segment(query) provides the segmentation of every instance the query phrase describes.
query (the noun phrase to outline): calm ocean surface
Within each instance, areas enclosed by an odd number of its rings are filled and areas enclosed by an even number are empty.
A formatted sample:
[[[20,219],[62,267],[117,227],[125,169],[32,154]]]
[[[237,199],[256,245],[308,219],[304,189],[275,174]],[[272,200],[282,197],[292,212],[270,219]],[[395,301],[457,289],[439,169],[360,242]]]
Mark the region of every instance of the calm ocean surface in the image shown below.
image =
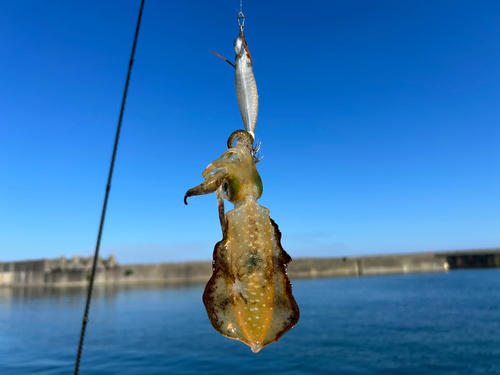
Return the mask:
[[[500,270],[470,270],[435,274],[419,274],[353,278],[317,279],[294,281],[294,294],[301,310],[301,318],[298,325],[278,342],[255,354],[244,344],[220,336],[210,325],[201,300],[204,285],[176,287],[156,286],[96,288],[92,304],[80,372],[84,374],[239,374],[269,373],[312,374],[500,374]],[[0,374],[69,374],[73,372],[85,301],[85,289],[75,288],[2,288],[0,292]]]

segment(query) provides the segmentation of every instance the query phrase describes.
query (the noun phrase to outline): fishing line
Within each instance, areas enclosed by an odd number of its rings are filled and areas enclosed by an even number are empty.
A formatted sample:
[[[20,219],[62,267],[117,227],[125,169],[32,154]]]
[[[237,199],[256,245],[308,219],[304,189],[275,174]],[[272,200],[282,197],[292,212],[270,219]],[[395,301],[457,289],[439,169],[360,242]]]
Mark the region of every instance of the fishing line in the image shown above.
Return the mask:
[[[88,291],[80,338],[76,360],[74,374],[78,375],[85,334],[88,321],[89,310],[91,301],[97,263],[104,222],[109,194],[111,186],[112,177],[121,127],[128,89],[133,63],[142,15],[144,3],[145,0],[142,0],[141,3],[131,55],[123,96],[119,118],[112,157],[109,173],[104,202],[102,212],[99,229],[92,269]]]

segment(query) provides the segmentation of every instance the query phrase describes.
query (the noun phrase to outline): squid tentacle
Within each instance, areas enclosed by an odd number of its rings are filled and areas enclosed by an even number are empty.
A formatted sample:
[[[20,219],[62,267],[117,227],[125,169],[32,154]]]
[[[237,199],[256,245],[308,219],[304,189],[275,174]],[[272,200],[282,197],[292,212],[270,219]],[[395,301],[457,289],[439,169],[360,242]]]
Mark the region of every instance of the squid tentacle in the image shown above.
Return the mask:
[[[184,197],[184,202],[187,206],[187,198],[192,196],[199,195],[209,194],[215,192],[222,184],[228,176],[228,172],[224,169],[220,169],[213,174],[209,177],[201,184],[187,191]]]
[[[254,143],[254,139],[252,135],[248,132],[244,130],[237,130],[232,133],[228,139],[227,144],[228,148],[230,148],[234,147],[234,141],[239,138],[241,142],[251,149],[252,149],[253,143]]]
[[[254,137],[250,132],[243,130],[237,130],[232,133],[227,142],[228,148],[234,147],[234,142],[237,138],[239,144],[240,142],[249,148],[251,152],[253,161],[255,165],[261,161],[262,157],[261,158],[259,152],[261,145],[258,141],[254,148],[254,141]]]

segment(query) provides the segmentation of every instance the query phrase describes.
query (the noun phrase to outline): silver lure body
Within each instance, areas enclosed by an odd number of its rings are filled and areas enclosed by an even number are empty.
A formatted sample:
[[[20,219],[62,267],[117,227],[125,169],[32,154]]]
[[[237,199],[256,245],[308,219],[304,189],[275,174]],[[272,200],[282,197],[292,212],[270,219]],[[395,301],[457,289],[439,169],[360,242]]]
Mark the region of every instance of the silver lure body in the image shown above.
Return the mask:
[[[250,133],[255,138],[255,131],[258,113],[258,97],[257,88],[252,66],[252,61],[245,39],[242,28],[240,34],[234,43],[236,53],[235,66],[235,79],[237,99],[241,115],[246,131]]]

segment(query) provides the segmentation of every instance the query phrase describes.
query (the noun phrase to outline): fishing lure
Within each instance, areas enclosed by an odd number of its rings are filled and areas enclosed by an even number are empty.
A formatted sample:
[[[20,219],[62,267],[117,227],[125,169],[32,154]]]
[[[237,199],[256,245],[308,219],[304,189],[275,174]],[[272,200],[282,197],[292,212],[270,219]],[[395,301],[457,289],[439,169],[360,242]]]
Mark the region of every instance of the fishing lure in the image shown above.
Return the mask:
[[[235,64],[233,64],[225,58],[214,52],[210,51],[227,62],[235,68],[235,82],[238,105],[245,129],[255,138],[255,130],[257,121],[259,104],[258,97],[257,87],[252,65],[252,60],[244,34],[244,23],[245,17],[241,11],[238,16],[240,31],[238,36],[233,44],[236,52]]]
[[[219,159],[212,162],[201,174],[206,179],[202,184],[187,191],[184,198],[185,205],[188,197],[216,192],[223,235],[223,239],[215,245],[213,257],[213,273],[204,291],[203,300],[209,318],[214,328],[224,336],[241,341],[250,346],[252,351],[256,353],[265,346],[278,340],[299,321],[299,309],[292,294],[292,289],[287,273],[287,265],[292,259],[281,246],[281,234],[276,223],[269,217],[269,210],[257,203],[263,192],[262,180],[255,166],[252,150],[253,136],[248,132],[239,129],[228,138],[228,148]],[[234,209],[224,213],[224,198],[234,204]]]

